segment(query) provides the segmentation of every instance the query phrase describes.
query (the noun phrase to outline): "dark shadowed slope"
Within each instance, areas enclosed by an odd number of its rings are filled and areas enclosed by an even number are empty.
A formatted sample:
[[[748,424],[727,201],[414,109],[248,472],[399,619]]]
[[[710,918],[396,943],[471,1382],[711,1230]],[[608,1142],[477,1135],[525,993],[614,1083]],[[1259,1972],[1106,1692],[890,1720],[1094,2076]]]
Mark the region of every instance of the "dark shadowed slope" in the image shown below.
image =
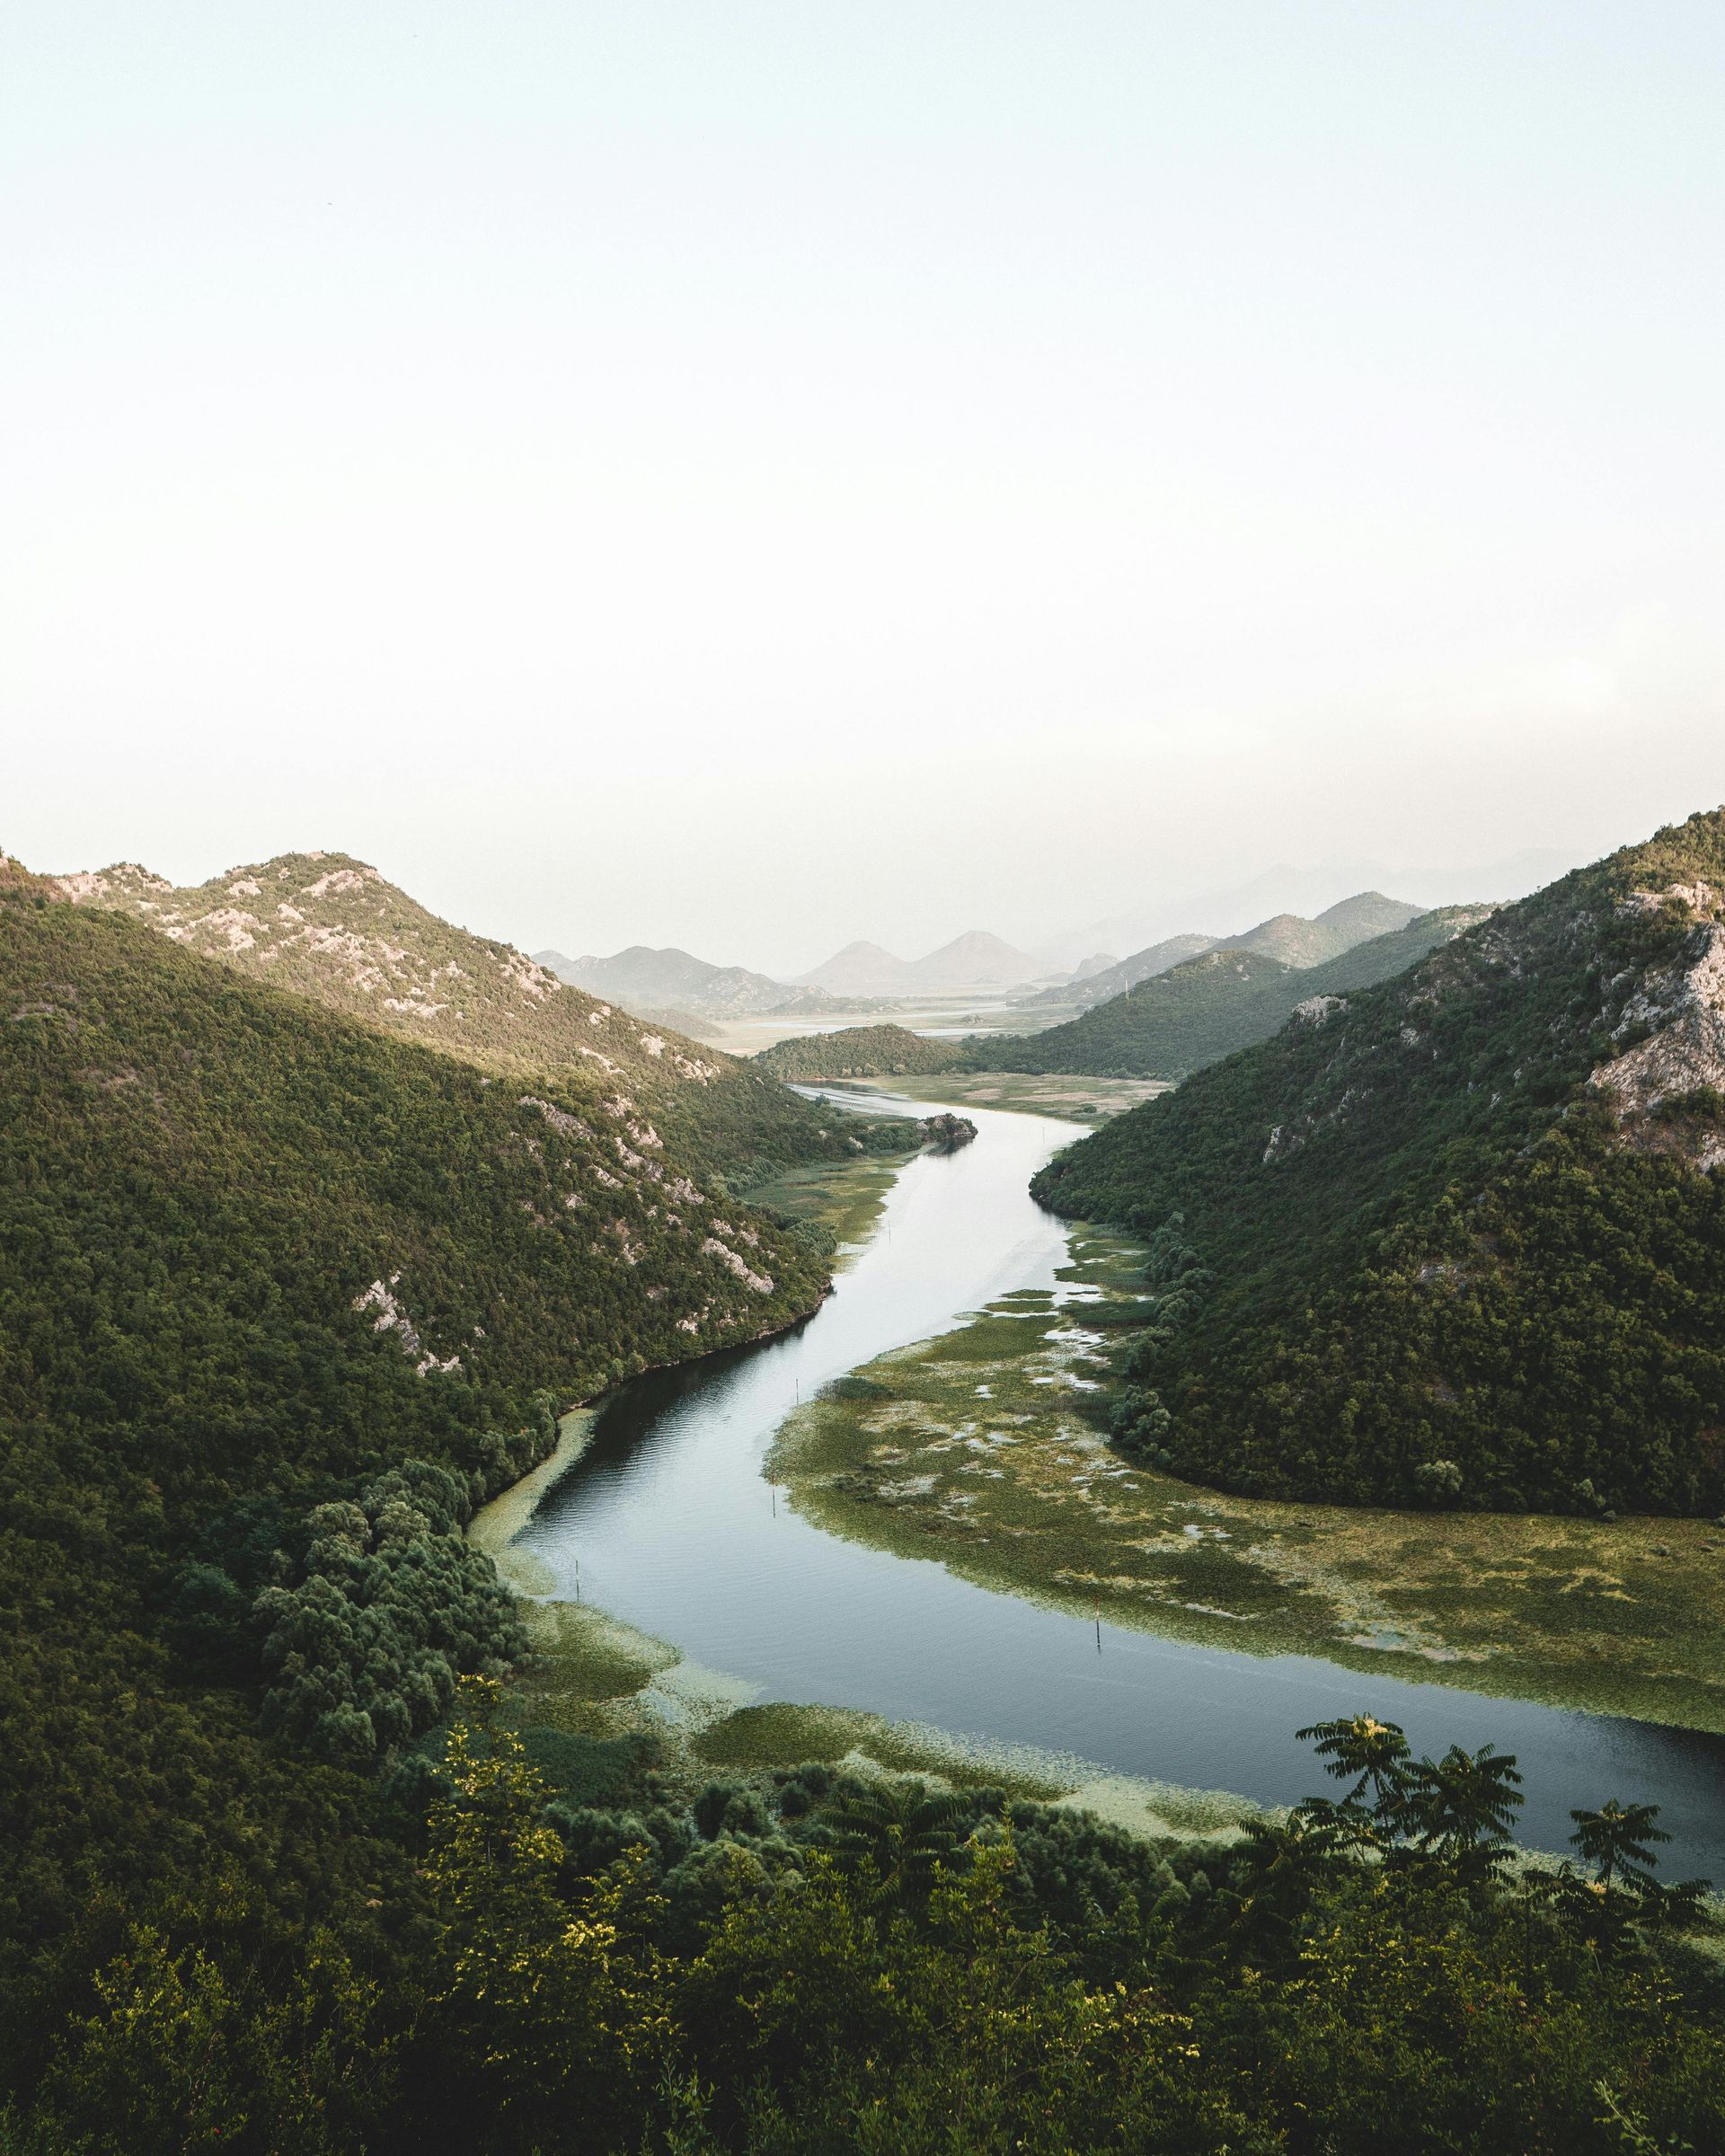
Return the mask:
[[[1128,1220],[1160,1234],[1155,1318],[1135,1352],[1122,1432],[1128,1443],[1191,1475],[1250,1491],[1500,1508],[1717,1510],[1725,1496],[1725,811],[1695,817],[1495,914],[1407,972],[1364,992],[1312,997],[1276,1038],[1208,1069],[1063,1154],[1038,1180],[1039,1196],[1067,1214]]]

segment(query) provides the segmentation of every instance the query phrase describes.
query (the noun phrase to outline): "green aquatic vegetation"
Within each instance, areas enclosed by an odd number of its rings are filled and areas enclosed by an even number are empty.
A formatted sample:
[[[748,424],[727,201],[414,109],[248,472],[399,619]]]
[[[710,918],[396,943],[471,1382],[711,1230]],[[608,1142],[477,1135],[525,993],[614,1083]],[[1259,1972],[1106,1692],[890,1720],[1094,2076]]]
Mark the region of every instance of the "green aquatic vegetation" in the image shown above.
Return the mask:
[[[830,1237],[836,1250],[860,1247],[874,1225],[903,1162],[920,1143],[914,1125],[906,1124],[903,1147],[896,1153],[877,1152],[833,1162],[818,1162],[789,1169],[751,1187],[749,1203],[773,1218],[818,1228]]]
[[[1063,1291],[1102,1297],[1081,1303],[1007,1296],[954,1333],[883,1356],[790,1418],[768,1462],[798,1507],[825,1527],[908,1555],[931,1555],[977,1581],[1177,1637],[1253,1652],[1313,1653],[1358,1669],[1401,1670],[1423,1679],[1725,1732],[1725,1531],[1700,1522],[1387,1512],[1268,1503],[1211,1492],[1120,1456],[1105,1437],[1122,1336],[1101,1321],[1113,1303],[1136,1297],[1144,1263],[1142,1244],[1081,1231]]]
[[[1165,1082],[1059,1074],[1029,1075],[1012,1070],[990,1070],[985,1073],[946,1072],[920,1075],[902,1089],[921,1100],[1087,1120],[1115,1116],[1169,1089]],[[865,1097],[870,1088],[858,1086],[857,1091]]]
[[[676,1650],[594,1608],[571,1603],[529,1602],[518,1605],[529,1651],[509,1683],[510,1710],[521,1721],[589,1734],[614,1734],[635,1726],[634,1702],[646,1687],[679,1660]]]

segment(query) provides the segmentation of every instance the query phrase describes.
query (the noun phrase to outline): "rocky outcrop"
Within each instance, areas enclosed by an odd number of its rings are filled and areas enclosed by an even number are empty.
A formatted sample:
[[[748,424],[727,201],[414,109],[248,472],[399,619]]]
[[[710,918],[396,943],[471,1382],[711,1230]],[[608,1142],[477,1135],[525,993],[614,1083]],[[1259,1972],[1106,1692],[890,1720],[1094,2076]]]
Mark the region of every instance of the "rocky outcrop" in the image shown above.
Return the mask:
[[[1647,972],[1630,994],[1612,1034],[1623,1052],[1593,1070],[1589,1091],[1608,1101],[1619,1117],[1626,1141],[1647,1151],[1679,1152],[1703,1171],[1725,1163],[1725,1132],[1717,1120],[1721,1099],[1725,1096],[1725,923],[1719,917],[1725,897],[1704,883],[1632,894],[1621,910],[1646,914],[1679,910],[1693,917],[1695,924],[1674,963]]]

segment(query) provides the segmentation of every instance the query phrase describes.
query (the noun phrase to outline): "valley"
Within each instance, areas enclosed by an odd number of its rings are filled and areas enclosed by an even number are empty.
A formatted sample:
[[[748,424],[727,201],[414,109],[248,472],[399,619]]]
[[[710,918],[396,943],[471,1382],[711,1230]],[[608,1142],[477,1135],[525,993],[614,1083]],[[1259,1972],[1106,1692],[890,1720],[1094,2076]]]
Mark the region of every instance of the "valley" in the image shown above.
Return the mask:
[[[1280,1030],[1183,1081],[994,1069],[889,1017],[742,1065],[450,926],[344,856],[290,855],[184,892],[131,870],[52,879],[2,862],[10,1246],[29,1260],[0,1321],[30,1352],[1,1362],[14,1611],[7,1709],[25,1741],[5,1790],[32,1864],[12,1877],[0,1977],[35,2032],[54,2025],[53,1942],[98,1776],[128,1824],[98,1861],[146,1905],[170,1889],[212,1907],[249,1806],[385,1960],[367,1910],[401,1912],[457,1967],[463,1931],[405,1860],[480,1746],[582,1896],[651,1878],[653,1952],[689,1955],[805,1876],[849,1807],[922,1805],[1009,1821],[1031,1864],[1069,1848],[1122,1911],[1137,1878],[1170,1910],[1298,1841],[1315,1771],[1295,1730],[1353,1713],[1432,1754],[1519,1761],[1526,1799],[1492,1847],[1506,1904],[1554,1892],[1574,1817],[1605,1796],[1656,1806],[1674,1874],[1725,1870],[1722,1530],[1711,1517],[1706,1408],[1712,1135],[1714,823],[1703,818],[1548,896],[1464,922],[1381,984],[1373,938],[1303,970],[1358,969]],[[1583,1286],[1608,1251],[1617,1338],[1654,1342],[1614,1361],[1581,1339],[1594,1392],[1535,1492],[1484,1480],[1505,1431],[1471,1302],[1397,1361],[1402,1449],[1376,1441],[1363,1477],[1340,1414],[1303,1451],[1268,1444],[1262,1416],[1298,1409],[1314,1379],[1252,1378],[1244,1406],[1181,1374],[1208,1337],[1255,1344],[1293,1283],[1324,1280],[1312,1309],[1402,1280],[1373,1323],[1429,1312],[1482,1248],[1551,1328],[1594,1321]],[[1680,1352],[1701,1410],[1640,1404],[1637,1448],[1596,1397]],[[1429,1154],[1484,1188],[1488,1221],[1465,1247],[1434,1193]],[[200,1760],[196,1787],[170,1804],[152,1763],[164,1741]],[[1024,1888],[1090,1947],[1075,1903],[1039,1869]],[[821,1082],[820,1041],[854,1067],[911,1064],[909,1074]],[[944,1106],[962,1108],[976,1143],[930,1149]],[[284,1924],[283,1885],[263,1862],[246,1888]],[[414,2086],[454,2096],[420,2036]],[[362,1846],[376,1894],[340,1883]],[[1394,1134],[1351,1145],[1348,1110]],[[93,1669],[84,1610],[110,1613]],[[375,1996],[418,1996],[402,1968]],[[288,1825],[314,1791],[323,1825]]]
[[[1153,1834],[1216,1833],[1291,1800],[1304,1765],[1271,1729],[1340,1693],[1399,1721],[1514,1748],[1546,1795],[1526,1824],[1535,1847],[1557,1847],[1567,1790],[1607,1770],[1624,1789],[1658,1789],[1688,1867],[1725,1858],[1725,1803],[1715,1792],[1725,1722],[1714,1646],[1725,1604],[1725,1533],[1703,1523],[1519,1521],[1250,1505],[1123,1463],[1083,1410],[1108,1379],[1106,1350],[1139,1301],[1143,1247],[1104,1231],[1055,1232],[1015,1195],[1022,1166],[1066,1135],[1058,1123],[983,1110],[977,1147],[899,1171],[873,1233],[845,1263],[835,1298],[799,1334],[708,1366],[641,1380],[582,1426],[569,1471],[525,1506],[513,1492],[475,1524],[531,1603],[537,1656],[518,1700],[523,1717],[609,1741],[647,1735],[686,1761],[789,1768],[801,1757],[849,1758],[1083,1806]],[[1002,1287],[960,1329],[918,1337],[992,1277]]]
[[[0,2156],[1725,2156],[1725,677],[1718,356],[1725,342],[1725,7],[1638,4],[1096,5],[24,4],[0,20],[8,319],[0,922]]]

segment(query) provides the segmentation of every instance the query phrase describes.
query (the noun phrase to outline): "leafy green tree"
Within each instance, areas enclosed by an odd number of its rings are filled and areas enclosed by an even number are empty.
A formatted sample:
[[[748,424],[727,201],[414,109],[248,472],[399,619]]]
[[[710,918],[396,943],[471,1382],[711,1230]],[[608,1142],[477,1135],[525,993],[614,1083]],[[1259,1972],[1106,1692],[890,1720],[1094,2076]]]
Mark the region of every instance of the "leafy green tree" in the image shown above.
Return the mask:
[[[1620,1883],[1641,1892],[1653,1886],[1658,1860],[1652,1844],[1668,1842],[1672,1837],[1656,1824],[1660,1807],[1650,1803],[1622,1804],[1614,1798],[1595,1810],[1576,1809],[1570,1814],[1576,1826],[1569,1841],[1593,1868],[1595,1879],[1606,1890]]]
[[[1519,1790],[1523,1780],[1513,1754],[1500,1754],[1489,1744],[1472,1754],[1453,1745],[1437,1763],[1424,1758],[1407,1767],[1404,1789],[1396,1805],[1395,1820],[1419,1854],[1438,1858],[1462,1877],[1482,1878],[1509,1860],[1514,1816],[1524,1800]]]
[[[842,1869],[867,1874],[867,1896],[871,1905],[891,1905],[911,1913],[925,1908],[941,1867],[953,1861],[967,1807],[961,1795],[931,1790],[916,1780],[880,1780],[847,1787],[827,1816],[828,1844]]]
[[[1325,1762],[1325,1772],[1340,1780],[1353,1781],[1341,1801],[1355,1806],[1369,1795],[1370,1808],[1382,1821],[1393,1820],[1406,1792],[1411,1754],[1403,1730],[1398,1726],[1366,1714],[1321,1722],[1296,1732],[1298,1741],[1313,1743],[1315,1755]]]
[[[558,1891],[563,1846],[543,1816],[550,1787],[528,1761],[518,1738],[498,1723],[496,1684],[470,1676],[460,1685],[459,1715],[447,1744],[447,1765],[454,1792],[432,1809],[426,1872],[438,1922],[428,1957],[426,2002],[411,2053],[427,2100],[420,2115],[438,2146],[449,2145],[457,2125],[485,2149],[503,2152],[568,2146],[572,2124],[586,2149],[624,2147],[665,2068],[673,2022],[651,1950],[631,1948],[615,1913],[630,1896],[626,1883],[573,1913]]]

